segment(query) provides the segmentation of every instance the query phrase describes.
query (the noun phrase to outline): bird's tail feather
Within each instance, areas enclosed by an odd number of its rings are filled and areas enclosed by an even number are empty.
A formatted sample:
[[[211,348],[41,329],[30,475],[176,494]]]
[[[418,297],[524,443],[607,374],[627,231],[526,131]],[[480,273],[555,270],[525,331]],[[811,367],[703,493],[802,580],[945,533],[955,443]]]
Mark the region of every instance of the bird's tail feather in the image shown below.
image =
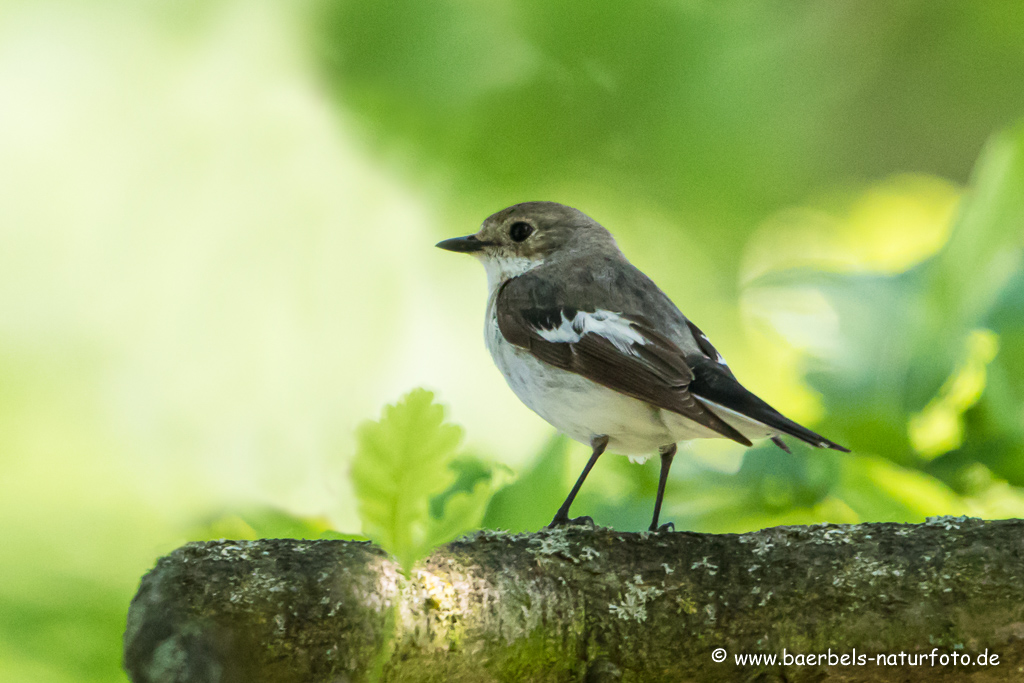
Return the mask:
[[[744,387],[733,377],[717,368],[700,365],[694,365],[695,378],[689,386],[691,393],[707,401],[718,405],[753,421],[763,424],[771,431],[786,434],[794,437],[812,446],[848,452],[848,449],[828,439],[784,416]]]

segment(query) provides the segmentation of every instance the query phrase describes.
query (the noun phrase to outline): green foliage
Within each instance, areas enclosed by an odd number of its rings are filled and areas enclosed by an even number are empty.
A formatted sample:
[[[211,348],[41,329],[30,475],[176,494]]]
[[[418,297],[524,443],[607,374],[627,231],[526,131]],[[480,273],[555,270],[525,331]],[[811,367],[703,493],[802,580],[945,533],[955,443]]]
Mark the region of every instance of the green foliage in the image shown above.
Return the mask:
[[[681,528],[719,532],[748,530],[777,524],[873,521],[916,522],[935,514],[1024,515],[1024,493],[1012,487],[1024,484],[1024,269],[1024,129],[1023,125],[995,137],[985,149],[947,244],[935,256],[905,272],[890,275],[873,273],[831,273],[802,269],[768,273],[750,284],[751,290],[773,291],[782,303],[806,290],[820,293],[839,319],[834,338],[824,334],[805,360],[810,383],[821,392],[827,413],[817,428],[855,450],[852,454],[821,451],[795,444],[792,456],[766,444],[745,452],[735,475],[686,464],[684,449],[667,492],[666,513]],[[573,510],[619,528],[643,528],[649,515],[657,466],[634,467],[619,458],[605,456],[591,475]],[[560,503],[567,490],[564,454],[549,447],[514,484],[496,495],[484,521],[514,529],[538,528]]]
[[[280,509],[268,507],[251,507],[245,509],[228,512],[212,517],[189,535],[190,540],[213,540],[223,538],[239,540],[252,540],[270,538],[355,540],[368,540],[364,536],[341,533],[333,529],[330,521],[325,517],[303,517]]]
[[[397,558],[406,570],[433,548],[478,525],[499,474],[479,461],[466,457],[455,459],[456,450],[462,437],[462,429],[444,421],[444,408],[434,402],[432,392],[416,389],[396,403],[385,407],[380,421],[364,423],[358,431],[358,451],[352,463],[351,476],[358,501],[363,533]]]
[[[759,3],[489,3],[396,1],[384,3],[327,0],[315,19],[315,45],[327,83],[375,140],[432,179],[441,171],[450,176],[459,205],[549,198],[605,206],[654,207],[690,224],[729,275],[737,265],[725,256],[739,249],[761,216],[803,200],[809,190],[921,168],[956,181],[965,177],[984,138],[1021,112],[1024,28],[1017,7],[997,10],[956,3],[870,1],[864,7],[861,21],[851,22],[842,3],[795,2],[785,8]]]
[[[485,528],[502,529],[512,532],[535,531],[545,526],[551,519],[568,492],[566,485],[568,440],[564,435],[556,434],[548,442],[521,476],[514,482],[496,492],[489,503],[483,521]]]
[[[524,199],[555,199],[582,207],[613,228],[624,249],[708,332],[745,381],[779,407],[857,450],[850,456],[796,447],[791,457],[770,446],[709,456],[702,444],[681,450],[662,515],[682,529],[738,531],[785,523],[917,520],[930,514],[1024,515],[1024,271],[1021,266],[1023,184],[1020,127],[994,138],[968,178],[986,137],[1024,112],[1024,29],[1019,4],[865,0],[852,22],[849,3],[502,3],[326,0],[322,3],[269,3],[247,22],[229,20],[246,12],[215,1],[184,14],[132,3],[80,3],[63,14],[31,1],[9,4],[34,30],[8,32],[20,49],[4,51],[8,87],[30,82],[25,113],[39,97],[64,103],[61,117],[6,116],[2,137],[12,152],[4,215],[14,216],[7,267],[0,401],[0,530],[0,680],[123,682],[119,651],[126,609],[143,571],[182,541],[202,538],[343,537],[320,520],[252,506],[191,526],[193,516],[241,495],[282,501],[290,486],[266,486],[268,474],[297,469],[289,459],[298,440],[314,455],[317,431],[344,422],[362,403],[334,399],[354,357],[352,390],[393,366],[390,346],[371,359],[366,351],[395,333],[402,273],[430,279],[431,240],[401,206],[421,206],[446,237],[471,230],[487,212]],[[479,523],[522,530],[548,522],[585,460],[585,448],[558,438],[488,503],[506,472],[475,457],[458,455],[437,407],[418,393],[363,432],[353,474],[367,533],[410,563],[433,545]],[[764,246],[759,273],[784,268],[783,249],[806,250],[831,237],[829,225],[814,225],[798,240],[774,230],[773,219],[823,196],[839,204],[910,170],[948,189],[972,184],[945,249],[904,273],[779,271],[751,283],[746,267],[756,246]],[[621,529],[646,529],[657,479],[657,462],[638,467],[610,453],[596,467],[572,510]],[[834,336],[816,319],[805,327],[831,343],[765,351],[741,296],[773,290],[785,301],[805,292],[823,300],[838,326]],[[138,46],[165,77],[135,88],[132,69],[45,69],[25,80],[12,60],[27,51],[58,67],[69,53],[88,65],[114,64]],[[339,106],[342,134],[324,124],[310,62]],[[870,220],[846,235],[848,245],[893,246]],[[379,334],[339,334],[338,292],[347,292],[348,316]],[[285,107],[235,106],[248,91],[288,94]],[[821,396],[792,401],[804,377]],[[329,270],[375,284],[356,292]],[[152,127],[166,131],[155,148],[138,145]],[[403,173],[368,180],[366,170],[391,165]],[[197,117],[189,94],[215,92]],[[345,250],[359,254],[361,268],[337,267]],[[267,227],[304,225],[299,239]],[[433,318],[452,328],[454,309]],[[369,197],[353,214],[351,193]],[[231,467],[249,470],[234,487]],[[66,88],[68,72],[88,87]],[[317,61],[298,55],[316,44]]]
[[[45,594],[0,595],[0,611],[4,616],[0,621],[0,677],[9,681],[25,681],[82,682],[122,680],[116,648],[110,644],[119,642],[123,634],[126,607],[132,592],[130,588],[112,588],[101,581],[89,580],[63,572],[50,572],[44,577],[52,581]]]
[[[851,25],[841,4],[795,3],[781,14],[776,7],[645,3],[474,5],[448,0],[430,6],[403,0],[390,3],[325,2],[314,26],[322,75],[342,107],[380,149],[432,188],[446,187],[450,218],[473,225],[485,211],[526,199],[553,199],[580,206],[611,226],[625,249],[715,341],[745,381],[774,404],[856,450],[850,457],[796,446],[792,457],[766,446],[731,456],[740,466],[705,467],[677,457],[664,514],[683,528],[736,531],[795,521],[913,520],[947,511],[1024,515],[1019,486],[1024,486],[1024,279],[1020,268],[1023,185],[1020,127],[994,137],[977,159],[986,137],[1022,113],[1024,28],[1019,11],[913,0],[903,3],[869,2],[868,20]],[[913,186],[935,206],[949,207],[961,184],[971,183],[951,231],[934,232],[927,250],[900,250],[901,211],[868,213],[843,239],[858,249],[896,254],[886,272],[854,265],[838,275],[809,258],[804,269],[786,269],[786,252],[810,251],[829,236],[831,225],[812,223],[838,204],[853,213],[890,189],[885,178],[910,171],[929,173]],[[517,529],[538,528],[552,515],[581,464],[579,449],[569,445],[565,456],[540,456],[488,508],[485,523]],[[645,528],[656,481],[657,464],[639,468],[605,456],[584,487],[573,511],[622,528]],[[779,310],[754,313],[735,304],[759,292],[778,302],[813,297],[831,317],[771,325],[813,338],[764,351],[752,330]],[[812,222],[798,240],[774,229],[773,218],[824,196],[830,208],[808,207]],[[765,368],[783,347],[790,357],[779,370]],[[747,269],[756,247],[761,269]]]
[[[806,362],[809,382],[821,391],[827,413],[819,429],[855,449],[853,455],[819,451],[795,444],[792,456],[766,444],[744,452],[738,472],[726,474],[678,461],[666,497],[666,514],[682,528],[720,532],[745,530],[778,524],[878,520],[912,522],[933,514],[1024,514],[1024,494],[1005,485],[1024,483],[1024,431],[1019,411],[1024,399],[1024,259],[1022,253],[1024,214],[1024,128],[995,137],[979,162],[974,182],[944,248],[925,262],[901,273],[831,273],[803,268],[766,273],[748,285],[750,291],[780,291],[779,301],[809,289],[820,294],[839,318],[836,338],[821,337],[821,348],[810,347]],[[508,471],[473,456],[455,456],[462,430],[443,421],[443,410],[428,391],[416,390],[359,430],[359,451],[351,468],[365,534],[396,555],[406,568],[434,547],[480,524],[516,532],[543,528],[564,497],[579,464],[570,467],[570,441],[555,435],[512,484],[499,488]],[[608,455],[588,480],[573,511],[619,528],[645,528],[657,482],[657,464],[637,467]],[[322,538],[328,528],[324,520],[302,520],[277,511],[256,510],[218,520],[210,532],[226,528],[238,537],[281,535]]]
[[[980,463],[999,466],[998,475],[1024,482],[1024,464],[1006,467],[1006,450],[1021,452],[1019,420],[984,425],[969,417],[972,413],[1019,409],[1020,402],[1001,403],[1015,397],[984,391],[990,372],[1005,386],[1024,379],[1004,362],[1018,352],[1001,337],[1020,330],[1023,310],[1018,305],[1024,257],[1024,125],[992,139],[979,162],[972,184],[947,245],[933,258],[905,273],[894,276],[788,275],[793,286],[812,286],[822,292],[839,317],[839,352],[819,363],[809,380],[823,393],[828,414],[825,427],[844,436],[855,451],[879,454],[905,466],[930,470],[955,485],[955,470],[928,465],[944,450],[959,451],[962,444],[987,442],[986,454],[976,453]],[[961,465],[970,464],[960,453]],[[927,433],[929,419],[934,435]]]
[[[1002,479],[1018,486],[1024,481],[1024,422],[1020,419],[1024,396],[1024,366],[1021,362],[1024,317],[1024,125],[991,140],[981,159],[947,245],[935,256],[907,272],[895,274],[832,274],[802,270],[768,274],[752,284],[752,288],[778,288],[780,301],[808,288],[822,294],[840,321],[834,338],[826,338],[807,360],[810,383],[820,391],[828,414],[817,428],[855,450],[849,455],[796,449],[793,458],[763,447],[748,451],[736,476],[702,472],[684,488],[674,489],[670,501],[689,500],[676,509],[693,511],[686,522],[704,530],[737,530],[778,522],[778,510],[795,505],[822,521],[920,521],[929,514],[1024,514],[1022,493],[1006,491]],[[1002,501],[997,511],[985,501],[989,490]],[[787,505],[771,506],[773,497]]]

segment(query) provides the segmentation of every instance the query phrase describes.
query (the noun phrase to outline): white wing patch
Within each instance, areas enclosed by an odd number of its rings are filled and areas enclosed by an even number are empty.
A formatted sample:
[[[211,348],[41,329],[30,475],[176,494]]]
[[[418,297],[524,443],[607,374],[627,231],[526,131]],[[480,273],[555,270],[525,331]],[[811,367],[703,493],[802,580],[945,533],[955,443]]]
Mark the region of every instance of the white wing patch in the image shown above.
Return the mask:
[[[564,312],[561,313],[562,321],[560,325],[552,329],[538,329],[537,334],[547,341],[561,343],[577,343],[585,334],[595,334],[609,341],[621,353],[635,355],[634,345],[645,345],[647,341],[632,325],[618,313],[604,310],[599,310],[592,312],[579,311],[572,319],[567,318]]]

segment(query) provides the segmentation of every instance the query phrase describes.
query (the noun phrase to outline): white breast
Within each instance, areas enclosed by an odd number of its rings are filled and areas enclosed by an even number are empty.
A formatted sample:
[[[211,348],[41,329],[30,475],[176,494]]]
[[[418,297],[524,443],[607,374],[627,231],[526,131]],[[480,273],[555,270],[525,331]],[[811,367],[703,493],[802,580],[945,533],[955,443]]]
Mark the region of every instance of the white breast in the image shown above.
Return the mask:
[[[485,320],[485,341],[491,356],[512,390],[524,404],[570,438],[589,445],[595,436],[608,435],[608,452],[645,458],[664,446],[686,440],[701,438],[722,438],[719,434],[676,413],[666,411],[598,384],[581,376],[544,363],[525,350],[508,343],[499,330],[496,315],[496,296],[502,282],[536,266],[523,259],[496,259],[491,262],[484,260],[491,289]],[[597,333],[609,340],[623,353],[635,353],[636,346],[647,342],[620,314],[607,311],[578,312],[571,320],[564,316],[559,326],[538,332],[547,341],[569,343],[577,342],[586,333]],[[711,402],[709,408],[749,438],[759,438],[777,433],[764,425]]]
[[[626,455],[650,455],[660,447],[674,442],[657,408],[597,384],[579,375],[549,365],[535,358],[527,351],[509,344],[498,329],[492,295],[485,326],[485,341],[495,363],[511,388],[524,404],[570,438],[588,445],[595,436],[609,435],[608,451]]]

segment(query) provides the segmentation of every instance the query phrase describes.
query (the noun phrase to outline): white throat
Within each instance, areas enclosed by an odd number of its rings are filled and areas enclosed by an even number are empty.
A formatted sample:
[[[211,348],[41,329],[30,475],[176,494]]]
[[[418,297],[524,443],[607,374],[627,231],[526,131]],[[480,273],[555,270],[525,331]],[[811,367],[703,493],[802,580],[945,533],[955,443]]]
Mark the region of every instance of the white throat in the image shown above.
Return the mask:
[[[519,256],[508,256],[496,254],[478,256],[485,269],[487,277],[489,290],[492,294],[501,284],[530,270],[541,265],[543,261],[539,259],[531,259]]]

